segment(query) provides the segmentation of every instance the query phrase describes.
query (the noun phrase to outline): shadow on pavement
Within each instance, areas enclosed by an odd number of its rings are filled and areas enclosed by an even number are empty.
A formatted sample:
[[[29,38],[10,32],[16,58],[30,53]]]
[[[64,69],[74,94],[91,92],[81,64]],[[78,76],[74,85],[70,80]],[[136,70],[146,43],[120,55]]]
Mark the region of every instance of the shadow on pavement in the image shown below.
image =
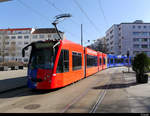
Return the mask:
[[[131,82],[131,83],[122,84],[118,83],[120,84],[116,83],[110,84],[108,86],[108,84],[100,86],[93,87],[93,89],[115,89],[122,88],[126,88],[130,86],[134,86],[139,85],[135,82]]]
[[[8,98],[20,97],[31,96],[39,95],[48,94],[59,90],[60,88],[59,89],[47,90],[33,90],[27,87],[21,89],[17,89],[16,91],[11,91],[4,93],[0,94],[0,98],[5,98],[3,99]]]

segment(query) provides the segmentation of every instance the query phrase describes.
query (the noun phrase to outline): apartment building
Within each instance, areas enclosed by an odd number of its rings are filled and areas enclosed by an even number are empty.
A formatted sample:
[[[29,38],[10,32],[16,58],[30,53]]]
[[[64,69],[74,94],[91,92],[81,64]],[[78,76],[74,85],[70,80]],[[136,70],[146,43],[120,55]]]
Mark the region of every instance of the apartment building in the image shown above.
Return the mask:
[[[131,23],[127,23],[115,24],[106,31],[106,42],[107,48],[109,53],[119,55],[126,55],[128,50],[133,58],[137,53],[143,52],[147,54],[150,58],[150,23],[145,23],[141,20],[137,20]]]
[[[37,29],[31,28],[17,28],[13,29],[0,29],[0,62],[4,60],[5,61],[15,61],[28,62],[30,53],[30,49],[27,50],[24,59],[22,56],[22,48],[34,41],[44,40],[53,39],[57,39],[58,37],[58,36],[55,29],[53,28],[41,28]],[[62,39],[63,37],[64,32],[60,32]]]

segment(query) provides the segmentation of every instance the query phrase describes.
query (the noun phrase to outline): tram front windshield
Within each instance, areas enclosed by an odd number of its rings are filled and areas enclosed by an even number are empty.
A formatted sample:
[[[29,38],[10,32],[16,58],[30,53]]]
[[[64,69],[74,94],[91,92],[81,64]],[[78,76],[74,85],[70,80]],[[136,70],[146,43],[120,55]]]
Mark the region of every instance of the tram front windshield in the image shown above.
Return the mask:
[[[54,63],[54,58],[53,49],[51,48],[44,48],[40,49],[33,49],[31,53],[29,64],[29,67],[32,69],[38,69],[36,68],[41,69],[53,69]]]

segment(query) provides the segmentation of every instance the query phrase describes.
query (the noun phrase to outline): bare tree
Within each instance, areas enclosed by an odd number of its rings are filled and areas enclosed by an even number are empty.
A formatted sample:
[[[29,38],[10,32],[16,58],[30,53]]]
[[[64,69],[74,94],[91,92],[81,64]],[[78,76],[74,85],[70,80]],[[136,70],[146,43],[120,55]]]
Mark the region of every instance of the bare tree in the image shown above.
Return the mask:
[[[90,45],[88,47],[94,50],[99,51],[105,53],[109,52],[108,51],[106,44],[101,41],[98,39],[99,40],[95,40],[94,43],[93,43]]]
[[[104,53],[107,53],[108,51],[106,44],[101,42],[102,41],[98,41],[98,42],[95,49],[98,51],[100,51]]]
[[[12,42],[11,43],[9,49],[9,56],[10,54],[13,58],[14,59],[16,55],[16,42],[14,41]]]
[[[8,41],[8,36],[6,31],[2,31],[0,35],[1,35],[0,38],[0,56],[2,56],[2,62],[6,61],[5,60],[5,58],[7,51],[7,46],[6,45]]]

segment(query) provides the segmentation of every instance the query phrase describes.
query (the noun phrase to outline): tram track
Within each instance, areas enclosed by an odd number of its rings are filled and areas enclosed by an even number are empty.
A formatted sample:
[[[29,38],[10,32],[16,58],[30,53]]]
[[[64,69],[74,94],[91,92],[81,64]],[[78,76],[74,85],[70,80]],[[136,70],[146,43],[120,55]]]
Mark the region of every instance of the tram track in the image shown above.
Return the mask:
[[[11,90],[5,92],[1,95],[1,99],[0,103],[2,104],[0,108],[0,111],[3,112],[50,112],[65,113],[80,112],[95,113],[103,108],[103,101],[105,101],[109,93],[109,89],[114,88],[111,86],[116,85],[120,85],[115,82],[117,81],[118,83],[119,79],[117,75],[116,77],[117,71],[112,69],[111,71],[107,70],[104,71],[95,75],[92,75],[92,79],[91,77],[89,77],[83,81],[80,81],[69,86],[56,91],[51,92],[47,92],[43,94],[39,93],[39,91],[37,92],[30,91],[30,89],[23,87]],[[24,109],[28,106],[34,105],[37,104],[41,106],[36,110]],[[66,99],[67,100],[62,100],[62,99]],[[77,86],[81,85],[80,86],[80,87]],[[6,109],[9,108],[9,110]]]
[[[103,80],[104,81],[102,77],[100,80],[95,83],[94,81],[91,85],[91,86],[84,91],[77,97],[76,97],[68,104],[66,106],[60,113],[65,113],[69,111],[67,110],[71,110],[70,109],[73,105],[77,103],[88,94],[91,89],[97,84],[103,84]],[[95,113],[95,112],[97,108],[98,107],[105,96],[107,91],[108,86],[109,88],[109,83],[110,85],[112,80],[110,79],[104,84],[106,87],[106,88],[100,91],[99,96],[98,94],[98,98],[96,102],[92,108],[91,109],[89,113]]]
[[[112,79],[111,79],[104,85],[106,85],[104,89],[99,93],[99,95],[98,99],[93,107],[89,113],[95,113],[98,107],[101,103],[105,96],[107,92],[107,88],[108,89],[110,84],[112,83]]]

